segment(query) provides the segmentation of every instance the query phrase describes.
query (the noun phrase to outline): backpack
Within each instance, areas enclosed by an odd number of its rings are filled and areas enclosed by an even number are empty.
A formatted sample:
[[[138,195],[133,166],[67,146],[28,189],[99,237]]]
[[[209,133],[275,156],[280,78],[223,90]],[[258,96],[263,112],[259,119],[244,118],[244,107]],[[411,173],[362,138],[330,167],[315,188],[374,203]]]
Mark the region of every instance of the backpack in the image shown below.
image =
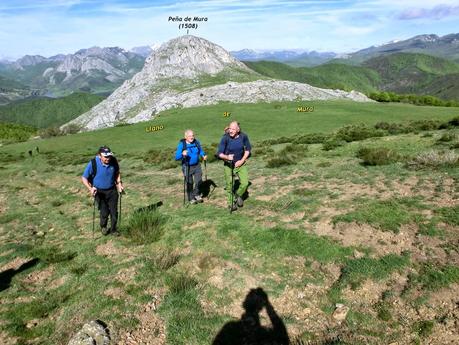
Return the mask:
[[[194,143],[198,149],[198,155],[199,157],[199,153],[202,152],[201,146],[200,145],[196,139],[194,139],[194,141],[190,144],[193,144]],[[186,139],[181,139],[180,141],[182,144],[182,151],[186,150]]]
[[[93,185],[93,181],[97,173],[97,165],[96,158],[94,158],[91,160],[92,172],[88,178],[88,182],[92,185]],[[114,170],[115,170],[114,174],[115,178],[119,172],[119,165],[117,160],[115,156],[111,156],[111,158],[109,164],[110,165],[114,166]]]

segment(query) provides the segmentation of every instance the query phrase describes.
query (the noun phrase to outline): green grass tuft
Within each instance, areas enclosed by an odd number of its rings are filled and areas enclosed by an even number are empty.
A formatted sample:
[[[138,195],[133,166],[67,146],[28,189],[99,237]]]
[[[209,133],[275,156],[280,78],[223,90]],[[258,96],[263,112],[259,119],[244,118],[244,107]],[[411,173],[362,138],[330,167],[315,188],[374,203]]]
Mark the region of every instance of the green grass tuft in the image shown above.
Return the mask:
[[[131,239],[134,243],[139,244],[146,244],[155,242],[159,240],[163,234],[164,230],[164,226],[167,222],[167,218],[157,211],[147,211],[134,212],[129,219],[125,231],[123,231],[127,237]]]

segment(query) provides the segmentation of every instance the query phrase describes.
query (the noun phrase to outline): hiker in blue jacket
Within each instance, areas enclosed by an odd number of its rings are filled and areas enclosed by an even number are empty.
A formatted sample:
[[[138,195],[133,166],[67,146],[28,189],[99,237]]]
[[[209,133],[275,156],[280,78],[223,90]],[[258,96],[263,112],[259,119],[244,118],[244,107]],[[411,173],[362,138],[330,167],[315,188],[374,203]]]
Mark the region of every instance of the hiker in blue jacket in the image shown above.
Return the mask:
[[[118,163],[111,150],[106,145],[99,148],[97,156],[88,163],[82,175],[82,182],[86,187],[94,198],[100,211],[100,225],[102,234],[106,235],[110,233],[116,236],[120,236],[117,227],[118,213],[117,209],[118,201],[118,193],[122,193],[124,189],[121,179]],[[111,226],[109,230],[107,227],[109,214],[111,221]]]
[[[231,212],[237,210],[238,207],[243,207],[244,201],[243,196],[246,192],[249,185],[248,172],[246,163],[249,157],[252,149],[248,136],[242,132],[239,123],[233,120],[225,130],[225,134],[222,138],[219,145],[217,154],[220,159],[224,160],[224,169],[228,207]],[[236,192],[234,190],[234,178],[235,174],[239,176],[240,184]]]
[[[186,188],[188,200],[191,204],[195,204],[203,202],[199,189],[202,182],[202,172],[199,157],[203,157],[203,160],[207,160],[207,156],[200,144],[198,140],[194,138],[194,133],[191,129],[187,129],[184,134],[184,139],[181,139],[178,144],[175,156],[175,160],[182,160],[182,170],[184,177],[184,184],[186,181]]]

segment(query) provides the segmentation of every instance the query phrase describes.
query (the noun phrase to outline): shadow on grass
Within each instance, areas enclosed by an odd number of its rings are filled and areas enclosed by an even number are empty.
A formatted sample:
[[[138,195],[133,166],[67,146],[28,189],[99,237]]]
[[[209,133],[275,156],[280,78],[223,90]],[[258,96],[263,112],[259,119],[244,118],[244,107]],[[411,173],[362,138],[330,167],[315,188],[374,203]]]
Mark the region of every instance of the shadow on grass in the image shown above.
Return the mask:
[[[0,273],[0,292],[9,288],[11,283],[12,278],[17,274],[28,269],[33,267],[38,264],[40,260],[36,258],[30,260],[23,264],[17,269],[8,269]]]
[[[212,345],[240,344],[241,345],[264,345],[268,344],[277,345],[286,345],[290,344],[289,337],[285,326],[282,320],[277,314],[269,301],[268,296],[261,287],[256,289],[251,289],[244,300],[243,305],[245,311],[242,315],[240,320],[236,321],[231,321],[225,324],[213,341]],[[263,327],[260,322],[260,318],[259,313],[265,308],[273,327]]]
[[[134,211],[134,213],[141,213],[145,212],[156,211],[159,207],[163,205],[163,202],[161,201],[159,201],[157,202],[144,207],[139,208]]]
[[[205,197],[210,198],[210,196],[217,186],[214,181],[210,179],[207,179],[201,183],[199,187],[200,192],[202,193],[202,197]]]

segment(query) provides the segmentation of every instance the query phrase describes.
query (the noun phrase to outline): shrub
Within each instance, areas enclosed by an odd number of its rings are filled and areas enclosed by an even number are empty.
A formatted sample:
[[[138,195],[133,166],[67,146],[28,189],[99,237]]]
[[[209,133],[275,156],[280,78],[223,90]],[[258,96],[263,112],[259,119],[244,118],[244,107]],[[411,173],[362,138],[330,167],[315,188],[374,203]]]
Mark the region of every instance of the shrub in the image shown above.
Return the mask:
[[[452,132],[445,132],[447,133],[443,133],[441,137],[439,138],[437,142],[441,143],[446,142],[450,142],[455,140],[456,138],[456,134]]]
[[[308,149],[306,145],[296,144],[292,144],[285,146],[279,153],[279,155],[285,155],[292,154],[298,156],[300,156],[304,154]]]
[[[270,155],[271,157],[274,153],[274,151],[271,147],[267,146],[265,147],[258,147],[252,150],[252,154],[254,155],[263,156]]]
[[[453,151],[436,151],[432,150],[427,152],[420,153],[406,164],[410,167],[416,168],[433,167],[450,167],[457,166],[459,161],[459,156]]]
[[[423,130],[421,131],[430,130],[438,130],[441,125],[441,122],[437,120],[421,120],[417,121],[413,121],[408,124],[414,129],[412,130]]]
[[[81,128],[79,125],[75,124],[70,124],[63,128],[62,133],[66,135],[69,134],[75,134],[79,132]]]
[[[373,166],[390,164],[397,161],[399,159],[399,155],[394,151],[387,148],[360,148],[356,154],[357,158],[363,159],[363,164]]]
[[[18,124],[8,123],[4,123],[0,122],[0,142],[3,141],[8,142],[6,143],[13,142],[26,141],[32,136],[36,134],[36,129],[32,127]]]
[[[420,337],[424,338],[429,336],[433,333],[434,322],[429,320],[425,320],[423,321],[418,321],[413,324],[413,331],[417,333]]]
[[[180,255],[177,253],[164,250],[162,250],[157,253],[153,260],[153,265],[159,269],[163,271],[165,271],[172,267],[176,265],[180,259]]]
[[[210,163],[217,161],[218,161],[218,158],[214,155],[217,153],[218,147],[218,143],[213,143],[210,145],[203,145],[203,147],[202,147],[204,151],[207,155],[207,162]]]
[[[343,146],[346,142],[335,137],[332,137],[324,142],[322,145],[323,150],[328,151],[335,149],[335,148]]]
[[[279,157],[277,156],[270,159],[269,159],[266,166],[269,168],[274,168],[282,166],[291,165],[292,165],[296,163],[294,159],[291,156],[287,155],[286,155],[284,156]]]
[[[147,210],[143,211],[135,212],[129,219],[125,233],[134,243],[141,244],[146,244],[154,242],[159,240],[163,233],[164,226],[166,222],[166,218],[157,211],[151,211]]]
[[[364,124],[359,124],[357,125],[351,125],[345,126],[341,128],[337,131],[335,135],[337,139],[343,140],[347,142],[358,141],[373,137],[380,137],[385,135],[385,132],[382,130],[370,127]]]
[[[59,127],[49,127],[39,131],[39,136],[43,138],[48,138],[52,137],[61,136],[65,134],[63,131],[61,131]]]
[[[310,133],[312,134],[308,134],[300,136],[299,136],[295,139],[294,139],[292,143],[297,144],[310,144],[323,143],[328,137],[327,135],[319,133]]]
[[[374,127],[376,129],[382,130],[387,132],[388,133],[393,135],[403,133],[408,133],[414,130],[411,126],[398,123],[396,123],[378,122]]]

